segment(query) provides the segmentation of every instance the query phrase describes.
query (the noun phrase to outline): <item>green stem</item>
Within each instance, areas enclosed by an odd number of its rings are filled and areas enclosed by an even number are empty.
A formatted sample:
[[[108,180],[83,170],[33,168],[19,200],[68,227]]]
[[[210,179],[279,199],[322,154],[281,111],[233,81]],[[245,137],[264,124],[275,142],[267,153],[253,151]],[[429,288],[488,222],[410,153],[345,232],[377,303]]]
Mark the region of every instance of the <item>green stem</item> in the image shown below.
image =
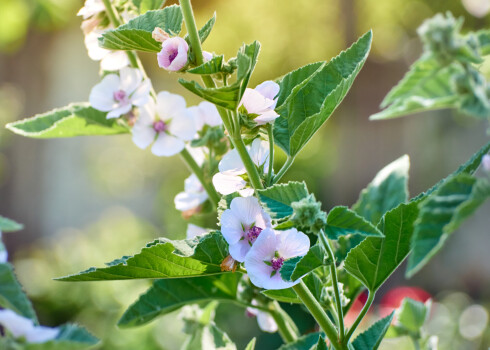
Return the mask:
[[[282,167],[277,174],[273,179],[273,184],[278,182],[287,171],[293,163],[294,161],[294,157],[288,157],[286,161],[283,165]]]
[[[293,287],[293,288],[297,295],[315,319],[330,341],[335,350],[342,350],[347,349],[339,341],[336,328],[325,312],[322,307],[312,294],[306,286],[302,280],[301,282]]]
[[[235,147],[241,158],[249,177],[251,183],[255,190],[264,188],[258,170],[256,166],[253,162],[240,135],[237,137],[233,137],[232,140]]]
[[[340,341],[343,342],[344,334],[345,336],[344,326],[343,311],[338,283],[337,271],[335,261],[335,257],[331,247],[327,238],[324,231],[320,230],[319,236],[322,243],[332,263],[331,262],[330,268],[330,272],[332,280],[332,284],[334,291],[336,303],[338,319]]]
[[[274,145],[273,130],[273,126],[271,123],[267,124],[267,129],[269,145],[269,167],[266,182],[267,186],[271,185],[273,169],[274,155]]]
[[[278,327],[278,331],[282,338],[285,343],[289,343],[295,341],[298,337],[299,332],[296,326],[287,313],[282,309],[277,301],[273,301],[272,304],[272,310],[269,310],[270,315],[273,317]]]
[[[186,163],[189,168],[198,178],[209,197],[209,198],[215,207],[217,206],[220,199],[220,197],[211,183],[207,182],[205,178],[202,170],[200,166],[196,162],[192,156],[185,147],[180,154],[183,159]]]
[[[366,314],[373,302],[375,297],[375,292],[369,292],[367,300],[363,307],[363,308],[353,324],[344,338],[344,344],[347,344],[358,326]]]

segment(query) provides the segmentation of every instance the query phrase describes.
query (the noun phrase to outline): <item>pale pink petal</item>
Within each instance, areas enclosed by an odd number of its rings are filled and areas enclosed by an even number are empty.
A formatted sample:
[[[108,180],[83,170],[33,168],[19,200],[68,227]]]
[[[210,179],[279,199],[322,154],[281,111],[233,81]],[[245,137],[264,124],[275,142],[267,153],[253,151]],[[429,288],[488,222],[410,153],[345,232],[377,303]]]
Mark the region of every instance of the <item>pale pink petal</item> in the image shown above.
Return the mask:
[[[143,123],[139,123],[137,122],[132,129],[132,139],[136,146],[142,149],[144,149],[150,145],[154,141],[157,134],[152,125],[148,126]]]
[[[197,236],[203,235],[208,233],[209,231],[206,229],[193,224],[188,224],[187,230],[186,233],[186,238],[189,239],[193,238]]]
[[[206,124],[213,127],[216,126],[222,125],[222,121],[219,113],[215,105],[207,101],[204,101],[199,104],[199,108],[203,116],[204,122]]]
[[[204,62],[208,62],[209,61],[213,58],[213,54],[209,52],[205,51],[201,52],[203,53],[203,58]]]
[[[183,109],[178,116],[173,117],[172,121],[171,121],[169,130],[171,134],[176,136],[185,141],[189,141],[193,139],[196,132],[194,125],[194,120],[192,116],[188,111],[189,110]]]
[[[197,164],[201,166],[203,164],[206,157],[204,150],[204,147],[187,147],[187,149],[192,156],[196,162]]]
[[[235,175],[231,175],[224,173],[218,173],[213,176],[213,184],[216,190],[220,193],[224,195],[231,194],[240,190],[244,188],[246,184],[245,180],[240,177]]]
[[[192,106],[188,108],[187,109],[188,113],[193,116],[192,117],[194,122],[194,124],[196,131],[201,131],[204,126],[205,122],[204,118],[203,118],[200,110],[198,106]]]
[[[2,309],[0,312],[0,324],[4,327],[16,338],[24,336],[34,328],[34,324],[30,319],[23,317],[8,309]]]
[[[229,245],[229,252],[230,254],[236,261],[243,262],[245,261],[245,258],[251,247],[250,242],[246,239],[242,239],[235,243]]]
[[[185,211],[193,209],[197,207],[204,202],[207,198],[206,192],[202,193],[196,192],[179,192],[174,199],[174,203],[177,210],[181,211]]]
[[[254,189],[252,188],[244,188],[246,189],[239,190],[238,193],[239,193],[241,197],[248,197],[253,196],[254,192]]]
[[[231,245],[237,243],[243,236],[243,230],[240,221],[233,212],[229,208],[222,213],[220,221],[221,225],[221,232],[226,241]]]
[[[178,37],[174,37],[166,40],[162,44],[162,49],[157,55],[157,60],[160,67],[170,71],[178,71],[185,67],[187,63],[188,45],[186,41],[182,38]]]
[[[249,114],[260,114],[269,109],[274,105],[274,101],[266,98],[261,94],[257,91],[249,88],[247,88],[241,100],[240,104],[243,105]]]
[[[107,52],[104,56],[101,61],[101,69],[105,71],[116,71],[122,69],[130,64],[129,59],[125,51],[113,51],[113,52],[106,50]],[[90,51],[89,54],[90,56]]]
[[[43,343],[53,339],[56,338],[59,333],[59,329],[55,328],[46,327],[40,326],[36,326],[29,332],[25,335],[27,342],[32,343]]]
[[[84,6],[78,11],[77,16],[83,16],[83,19],[86,19],[95,15],[99,13],[100,12],[105,11],[105,7],[102,1],[103,0],[86,0]]]
[[[226,172],[229,174],[238,175],[246,174],[246,170],[241,159],[237,150],[233,149],[223,156],[222,160],[219,163],[219,170],[221,173]]]
[[[119,80],[119,76],[114,74],[110,74],[105,76],[103,80],[92,88],[89,98],[89,101],[92,107],[98,110],[107,112],[117,107],[117,103],[114,99],[114,92],[118,90]]]
[[[108,113],[106,117],[108,119],[117,118],[129,112],[132,108],[131,104],[124,104],[126,105],[119,106]]]
[[[308,236],[294,228],[288,230],[282,231],[276,231],[279,233],[277,237],[278,243],[277,250],[280,256],[287,259],[299,256],[304,256],[308,251],[310,247],[310,241]]]
[[[127,95],[131,95],[138,87],[143,79],[143,75],[140,70],[136,68],[125,67],[120,70],[119,74],[120,76],[120,80],[119,89],[126,92]]]
[[[278,84],[273,81],[265,81],[257,86],[256,86],[255,90],[258,92],[267,99],[274,100],[277,95],[278,95],[280,88]],[[275,102],[272,107],[273,109],[275,106]]]
[[[84,42],[87,49],[89,58],[95,61],[98,61],[102,59],[111,52],[110,51],[99,46],[98,39],[102,35],[102,31],[94,30],[85,35]]]
[[[272,109],[268,111],[261,114],[255,118],[253,119],[256,124],[257,122],[257,125],[264,125],[273,121],[279,117],[279,114],[274,111]]]
[[[269,145],[267,141],[262,141],[258,138],[253,141],[249,151],[250,156],[255,165],[259,167],[263,165],[264,167],[264,173],[268,172],[269,162]]]
[[[278,328],[278,327],[274,319],[269,313],[259,310],[258,314],[257,315],[257,321],[260,329],[265,332],[273,333],[277,332]]]
[[[251,281],[255,286],[263,288],[270,278],[272,268],[263,262],[266,261],[270,261],[274,255],[276,248],[276,235],[272,230],[268,229],[262,231],[247,255],[245,259],[245,267],[247,270],[248,275]]]
[[[247,229],[254,223],[262,219],[261,223],[265,222],[263,221],[262,216],[263,211],[259,203],[257,198],[253,197],[249,197],[241,198],[243,197],[238,197],[233,199],[231,203],[230,208],[234,214],[239,220]],[[266,227],[261,227],[263,230]]]
[[[191,174],[188,178],[185,179],[184,183],[184,187],[186,192],[203,192],[204,190],[202,185],[200,181],[196,175],[195,174]]]
[[[130,98],[132,104],[136,106],[141,106],[146,104],[149,102],[150,98],[151,83],[149,79],[145,79],[136,89],[133,93]]]
[[[151,150],[154,155],[161,156],[172,156],[180,152],[184,149],[185,145],[183,141],[173,136],[169,135],[165,133],[160,133],[152,147]]]
[[[161,91],[163,92],[158,93],[157,98],[156,111],[161,120],[168,120],[174,117],[179,115],[186,107],[186,101],[182,96],[165,91]]]

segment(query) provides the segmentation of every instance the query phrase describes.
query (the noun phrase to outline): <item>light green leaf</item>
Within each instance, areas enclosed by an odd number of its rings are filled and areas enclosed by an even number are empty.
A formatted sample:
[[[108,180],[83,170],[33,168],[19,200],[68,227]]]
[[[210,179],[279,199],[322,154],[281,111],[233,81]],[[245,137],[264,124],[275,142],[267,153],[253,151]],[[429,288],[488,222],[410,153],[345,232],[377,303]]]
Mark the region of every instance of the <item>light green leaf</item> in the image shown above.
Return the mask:
[[[211,322],[210,324],[202,327],[199,327],[196,331],[188,340],[183,346],[183,350],[236,350],[236,346],[230,339],[227,334],[220,330],[215,324]]]
[[[310,350],[328,350],[328,349],[325,338],[322,336],[320,336],[318,340],[318,343],[311,348]]]
[[[353,211],[344,206],[338,206],[329,211],[327,218],[327,224],[325,228],[325,232],[329,238],[335,240],[342,236],[350,234],[357,234],[365,236],[382,236],[382,234],[375,226]]]
[[[217,56],[213,57],[210,61],[206,62],[199,66],[191,69],[188,69],[186,72],[188,73],[204,75],[209,75],[219,73],[221,72],[223,65],[223,55],[219,56]]]
[[[391,323],[393,319],[394,312],[388,316],[378,321],[365,331],[357,336],[355,340],[351,343],[354,350],[376,350],[379,346]]]
[[[291,215],[293,211],[291,204],[300,200],[308,196],[308,191],[305,182],[289,182],[286,184],[276,184],[266,189],[257,191],[260,199],[260,200],[273,219],[281,219]]]
[[[18,223],[13,220],[0,216],[0,232],[12,232],[21,230],[25,227],[22,224]]]
[[[254,350],[255,348],[256,340],[255,336],[248,344],[245,349],[246,350]]]
[[[92,268],[74,275],[58,278],[62,281],[82,281],[115,280],[158,278],[182,278],[221,274],[220,264],[228,254],[228,245],[220,232],[216,231],[190,240],[174,241],[163,238],[150,243],[137,254],[132,257],[124,257],[111,262],[107,268]]]
[[[198,34],[200,39],[201,45],[205,41],[211,32],[211,31],[213,28],[216,21],[216,13],[214,13],[212,18],[207,21],[204,26],[200,29],[199,28]]]
[[[490,54],[490,30],[488,29],[484,29],[486,30],[481,30],[475,33],[477,37],[480,47],[481,54],[484,56]]]
[[[60,331],[57,337],[50,341],[43,343],[32,343],[24,345],[24,350],[78,350],[91,348],[100,341],[82,327],[72,324],[67,324],[60,327]]]
[[[22,287],[16,279],[12,266],[7,263],[0,263],[0,307],[10,309],[23,316],[32,320],[37,324],[37,318],[30,301],[22,289]]]
[[[382,169],[375,177],[366,189],[362,190],[359,200],[353,205],[352,209],[373,224],[377,225],[382,216],[387,212],[408,200],[408,173],[410,164],[408,155],[404,155]]]
[[[126,24],[122,25],[115,29],[106,31],[99,40],[99,45],[104,48],[111,50],[136,50],[148,52],[159,52],[161,49],[161,44],[152,38],[152,32],[157,27],[161,28],[170,35],[177,35],[180,33],[183,21],[181,9],[178,5],[172,5],[160,10],[149,11],[131,20]]]
[[[280,273],[283,280],[288,281],[295,281],[300,278],[317,268],[326,264],[325,259],[325,253],[322,244],[318,243],[311,247],[305,256],[301,257],[297,257],[285,260],[280,270]]]
[[[380,222],[378,226],[382,231],[385,236],[384,238],[372,237],[367,238],[349,252],[345,261],[345,269],[351,274],[358,279],[372,292],[376,291],[406,258],[410,251],[410,242],[414,226],[418,213],[417,203],[411,203],[409,204],[402,204],[387,213]]]
[[[397,327],[401,327],[411,332],[415,333],[420,331],[420,329],[424,324],[429,314],[430,308],[430,302],[427,304],[408,298],[405,298],[402,303],[401,306],[397,312]]]
[[[232,301],[236,300],[237,289],[238,281],[242,275],[235,273],[218,276],[211,276],[191,278],[171,279],[165,279],[154,281],[152,286],[132,305],[127,310],[119,321],[117,326],[124,327],[128,327],[139,326],[175,310],[187,304],[197,303],[214,300],[225,301]]]
[[[295,341],[281,346],[278,350],[309,350],[318,343],[318,339],[320,338],[320,333],[311,333],[300,337]]]
[[[279,93],[280,104],[275,110],[281,115],[274,123],[274,137],[277,144],[291,157],[296,156],[299,152],[329,117],[344,98],[367,58],[370,49],[372,38],[371,30],[363,36],[347,50],[343,52],[326,64],[318,63],[301,68],[285,76],[280,83],[281,87],[286,91],[291,91],[290,95],[285,98],[285,93]]]
[[[36,138],[62,138],[78,136],[99,135],[110,135],[130,132],[128,128],[118,123],[117,119],[106,119],[107,113],[99,111],[91,107],[89,103],[74,103],[62,108],[57,109],[25,119],[7,124],[6,128],[17,134],[27,137]]]
[[[490,197],[490,180],[483,178],[478,179],[468,174],[461,173],[447,180],[433,193],[424,201],[419,204],[420,215],[417,221],[413,238],[412,243],[413,252],[409,259],[406,273],[407,277],[411,277],[423,267],[440,249],[451,233],[457,229],[466,218],[473,214],[474,211]]]
[[[276,290],[263,290],[261,293],[272,299],[282,302],[289,303],[302,304],[302,301],[298,297],[292,287],[284,289]],[[318,299],[321,297],[322,286],[322,282],[318,276],[314,273],[309,273],[311,274],[306,275],[302,280],[309,289],[314,296]]]
[[[139,14],[143,14],[150,10],[154,10],[159,9],[163,7],[166,1],[167,0],[133,0],[133,2],[139,10]]]

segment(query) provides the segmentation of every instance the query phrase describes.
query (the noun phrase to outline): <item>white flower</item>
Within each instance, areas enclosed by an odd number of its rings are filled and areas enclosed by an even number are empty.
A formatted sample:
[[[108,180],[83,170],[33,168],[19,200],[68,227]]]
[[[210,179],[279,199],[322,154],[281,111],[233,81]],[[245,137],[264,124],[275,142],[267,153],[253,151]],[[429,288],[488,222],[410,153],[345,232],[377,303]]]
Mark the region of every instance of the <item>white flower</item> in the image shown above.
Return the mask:
[[[206,192],[201,183],[195,174],[191,174],[184,182],[185,188],[184,192],[181,192],[175,197],[174,202],[177,210],[181,211],[185,211],[193,209],[197,207],[201,204],[207,200],[208,196]]]
[[[94,108],[101,111],[108,112],[107,119],[116,118],[131,111],[133,106],[144,106],[150,99],[150,91],[151,85],[149,79],[143,79],[143,75],[139,69],[125,67],[120,70],[119,75],[115,74],[109,74],[98,84],[93,87],[89,97],[90,104]]]
[[[272,316],[267,312],[251,307],[247,307],[246,311],[249,316],[256,316],[259,327],[262,331],[266,332],[273,333],[277,332],[278,328],[277,324]],[[255,306],[259,304],[254,298],[251,303]]]
[[[0,311],[0,324],[13,335],[14,338],[24,337],[28,343],[42,343],[54,339],[59,334],[59,329],[34,325],[33,321],[27,318],[21,316],[10,310],[5,309]]]
[[[203,129],[204,125],[208,125],[212,127],[222,125],[222,121],[217,109],[215,105],[207,101],[203,101],[197,106],[189,107],[189,111],[192,113],[197,131],[201,131]]]
[[[272,81],[265,81],[259,85],[254,89],[247,88],[239,105],[243,105],[249,114],[258,115],[253,119],[259,125],[263,125],[273,121],[280,115],[274,111],[277,101],[275,98],[279,92],[280,88],[278,84]]]
[[[142,149],[146,148],[153,143],[151,150],[154,155],[161,156],[172,156],[182,151],[185,146],[185,141],[190,141],[196,133],[194,126],[192,115],[187,111],[185,99],[181,96],[164,91],[157,94],[156,106],[152,101],[138,111],[140,111],[139,117],[132,130],[133,138],[133,142]]]
[[[88,55],[92,60],[97,61],[101,61],[101,69],[105,71],[116,71],[121,69],[129,65],[129,59],[125,51],[111,51],[103,48],[99,46],[98,40],[103,34],[104,30],[99,30],[95,29],[86,34],[84,39],[85,45],[88,51]]]
[[[241,176],[245,174],[246,170],[237,150],[233,149],[226,154],[219,163],[219,172],[213,176],[213,184],[219,193],[226,195],[242,190],[246,187],[247,183]],[[257,138],[253,142],[247,149],[254,164],[259,168],[263,167],[263,172],[267,173],[269,166],[269,148],[268,143]],[[243,195],[250,195],[250,191],[246,191]]]
[[[209,231],[206,229],[193,224],[190,224],[189,222],[186,233],[186,238],[189,239],[205,234],[207,234]]]
[[[2,263],[6,263],[8,258],[8,253],[2,241],[2,233],[0,230],[0,264]]]
[[[294,228],[283,231],[276,231],[269,229],[262,231],[255,243],[248,253],[245,259],[245,267],[252,283],[258,287],[268,289],[282,289],[291,287],[300,282],[300,278],[294,282],[288,282],[283,280],[280,275],[279,271],[286,259],[304,255],[308,252],[310,245],[309,238],[303,233],[298,231]]]
[[[81,8],[77,14],[77,16],[82,16],[84,20],[85,19],[89,18],[103,11],[105,11],[105,7],[103,1],[101,0],[86,0],[83,7]]]
[[[490,155],[488,154],[487,154],[483,156],[481,162],[484,171],[485,171],[490,173]]]
[[[240,262],[244,261],[246,255],[263,230],[271,228],[271,220],[268,214],[264,211],[255,197],[238,197],[233,199],[230,205],[230,209],[225,210],[221,217],[221,232],[229,245],[229,253],[234,259]]]

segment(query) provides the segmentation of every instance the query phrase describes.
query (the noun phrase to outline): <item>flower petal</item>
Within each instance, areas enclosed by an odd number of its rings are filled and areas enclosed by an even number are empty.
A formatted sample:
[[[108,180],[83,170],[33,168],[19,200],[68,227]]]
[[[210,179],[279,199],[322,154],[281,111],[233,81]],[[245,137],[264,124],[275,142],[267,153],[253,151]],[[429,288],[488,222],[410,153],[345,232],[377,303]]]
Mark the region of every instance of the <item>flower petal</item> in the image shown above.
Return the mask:
[[[240,220],[236,216],[232,210],[228,209],[223,212],[220,219],[221,227],[221,231],[225,239],[228,243],[230,245],[236,244],[243,236],[243,231]]]
[[[156,140],[151,149],[152,153],[158,156],[171,156],[176,154],[180,152],[184,149],[185,145],[183,141],[173,136],[169,135],[165,133],[160,133]]]
[[[190,224],[189,222],[186,233],[186,238],[189,239],[208,233],[208,230],[206,229],[193,224]]]
[[[223,156],[222,160],[219,163],[219,171],[222,173],[227,172],[225,173],[236,175],[241,175],[246,173],[246,170],[237,150],[233,149]]]
[[[248,252],[250,251],[251,247],[248,240],[246,239],[242,239],[244,240],[239,240],[238,242],[229,245],[229,252],[230,254],[236,261],[243,262],[245,261],[245,258]]]
[[[126,105],[119,106],[108,113],[106,117],[108,119],[117,118],[124,114],[128,113],[132,108],[131,104],[124,104]]]
[[[93,30],[85,36],[84,41],[88,54],[89,58],[95,61],[99,61],[108,55],[112,51],[110,51],[99,46],[98,42],[98,38],[102,36],[102,31],[97,30]]]
[[[174,199],[174,203],[177,210],[181,211],[185,211],[196,208],[201,204],[207,199],[207,193],[191,192],[179,192]]]
[[[262,215],[263,211],[259,203],[257,198],[253,197],[247,197],[243,198],[241,197],[237,197],[232,200],[230,205],[230,209],[243,225],[248,227],[247,228],[258,220],[262,219]],[[266,227],[260,227],[263,229]]]
[[[108,51],[102,58],[101,63],[101,69],[105,71],[116,71],[122,69],[130,64],[129,59],[125,51],[111,51],[105,50]],[[90,57],[90,51],[89,54]],[[104,50],[106,49],[101,49]]]
[[[114,92],[118,90],[119,83],[120,79],[116,74],[110,74],[105,76],[101,82],[93,87],[90,93],[89,100],[92,107],[98,110],[102,111],[107,112],[117,107],[117,103],[114,99]]]
[[[165,121],[171,119],[176,116],[178,116],[186,107],[186,101],[182,96],[165,91],[161,91],[157,96],[156,111],[160,119]]]
[[[271,267],[264,263],[264,261],[270,261],[274,255],[276,248],[276,235],[273,230],[267,229],[262,231],[245,258],[245,267],[251,281],[255,286],[263,288],[266,283],[267,285],[272,271]]]
[[[60,329],[41,326],[36,326],[29,332],[25,335],[27,342],[32,343],[43,343],[55,338],[58,334]]]
[[[258,124],[256,125],[263,125],[269,123],[273,121],[279,117],[279,114],[275,112],[275,111],[271,109],[261,114],[254,119],[254,122]]]
[[[120,80],[119,89],[125,91],[127,95],[131,95],[137,88],[140,84],[143,79],[143,75],[141,71],[136,68],[124,67],[119,71]]]
[[[213,177],[212,181],[215,188],[218,192],[224,195],[231,194],[240,190],[245,187],[246,183],[241,177],[230,174],[217,173]]]
[[[176,136],[185,141],[189,141],[193,139],[196,132],[194,125],[194,120],[192,116],[187,109],[183,109],[179,115],[174,117],[171,122],[169,129],[170,133]]]
[[[204,101],[199,104],[199,108],[203,117],[204,121],[204,123],[212,127],[222,125],[222,120],[218,111],[215,105],[207,101]]]
[[[277,332],[278,328],[278,327],[274,319],[269,313],[265,312],[259,310],[257,316],[257,321],[260,329],[265,332],[273,333]]]
[[[252,143],[249,153],[252,160],[255,164],[259,167],[263,165],[265,174],[268,170],[269,164],[269,147],[268,143],[257,138]]]
[[[11,310],[7,309],[2,309],[0,312],[0,324],[4,327],[16,338],[24,336],[34,328],[33,322],[29,319],[24,317],[17,314]]]
[[[150,99],[151,82],[147,79],[145,79],[136,89],[132,94],[130,99],[132,104],[136,106],[141,106],[147,104]]]
[[[154,141],[157,134],[153,127],[154,126],[149,126],[142,123],[137,122],[132,129],[132,139],[136,146],[142,149],[144,149],[150,145]]]
[[[277,237],[278,241],[278,245],[277,250],[280,256],[287,259],[299,256],[304,256],[308,251],[310,247],[310,241],[307,235],[301,232],[294,228],[282,231],[277,231],[280,232]]]
[[[280,87],[276,82],[272,81],[268,80],[270,81],[265,81],[257,86],[256,86],[255,90],[261,94],[261,95],[270,100],[274,100],[275,98],[278,94],[279,93]],[[270,107],[274,108],[275,106],[275,102],[273,106]]]
[[[248,88],[247,87],[240,103],[240,105],[244,106],[249,114],[260,114],[271,108],[275,102],[272,100],[265,98],[262,94],[255,90]]]

